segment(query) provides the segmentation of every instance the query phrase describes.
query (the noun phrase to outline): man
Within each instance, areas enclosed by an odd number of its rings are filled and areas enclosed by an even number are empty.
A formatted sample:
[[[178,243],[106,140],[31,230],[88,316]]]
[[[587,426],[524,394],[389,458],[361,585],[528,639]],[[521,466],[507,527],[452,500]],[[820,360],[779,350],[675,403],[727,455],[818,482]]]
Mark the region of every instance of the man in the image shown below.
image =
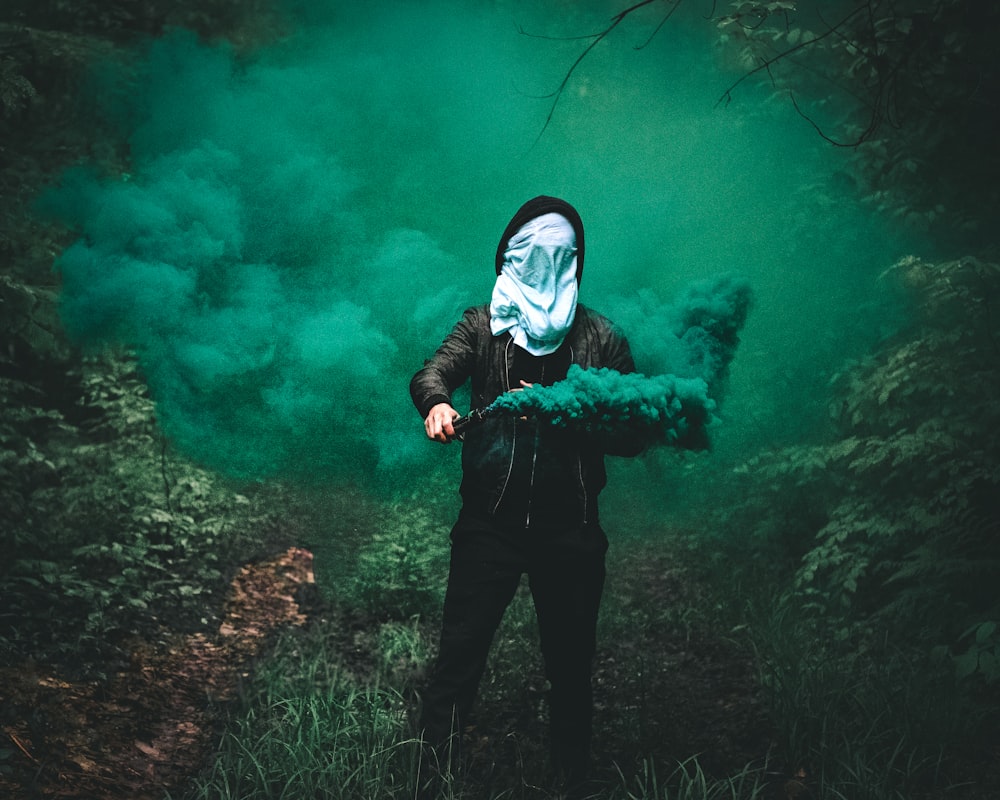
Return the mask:
[[[557,776],[568,787],[580,785],[588,773],[592,710],[591,673],[596,644],[596,625],[605,574],[604,558],[608,543],[599,521],[597,497],[606,482],[603,455],[637,455],[644,446],[636,433],[594,434],[506,416],[488,419],[465,433],[462,456],[461,512],[452,532],[451,562],[438,658],[423,699],[422,722],[425,741],[440,748],[466,724],[495,632],[523,574],[527,573],[537,616],[549,695],[551,753]],[[540,195],[519,208],[500,239],[495,261],[497,279],[490,305],[470,308],[411,382],[410,391],[430,439],[444,443],[454,439],[452,393],[471,378],[471,407],[485,407],[501,393],[564,379],[571,363],[632,373],[635,367],[627,342],[608,320],[576,302],[584,261],[584,230],[578,211],[561,199]]]

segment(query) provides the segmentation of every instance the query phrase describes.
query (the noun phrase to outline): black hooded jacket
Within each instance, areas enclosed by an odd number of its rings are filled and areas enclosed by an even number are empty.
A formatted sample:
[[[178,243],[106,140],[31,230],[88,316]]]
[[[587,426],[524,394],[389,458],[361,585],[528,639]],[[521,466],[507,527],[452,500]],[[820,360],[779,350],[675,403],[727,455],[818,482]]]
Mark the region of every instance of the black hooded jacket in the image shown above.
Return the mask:
[[[462,456],[463,476],[461,488],[465,513],[494,518],[517,527],[575,528],[598,521],[597,496],[606,483],[605,454],[631,456],[641,452],[645,443],[637,433],[594,434],[506,416],[492,417],[465,433]],[[526,363],[539,374],[534,381],[547,385],[564,377],[571,362],[585,369],[606,367],[626,374],[636,369],[626,339],[607,318],[578,303],[573,325],[559,349],[549,356],[532,357],[516,346],[508,332],[495,337],[491,332],[489,305],[469,308],[424,367],[413,376],[410,385],[411,398],[423,419],[438,402],[452,403],[452,393],[471,378],[471,407],[484,408],[502,393],[518,387],[518,378]],[[565,215],[577,230],[578,274],[582,269],[582,225],[574,209],[556,198],[541,197],[524,205],[505,230],[500,247],[528,220],[551,211]]]

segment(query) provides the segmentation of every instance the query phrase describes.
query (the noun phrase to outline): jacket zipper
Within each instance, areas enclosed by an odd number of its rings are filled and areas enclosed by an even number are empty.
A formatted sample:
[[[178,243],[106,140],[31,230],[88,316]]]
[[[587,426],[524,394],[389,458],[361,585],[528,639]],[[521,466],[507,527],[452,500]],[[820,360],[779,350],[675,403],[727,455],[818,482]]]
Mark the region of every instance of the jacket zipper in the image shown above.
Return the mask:
[[[495,515],[503,498],[511,476],[513,466],[515,445],[516,445],[517,428],[516,419],[513,424],[512,443],[510,454],[510,460],[507,474],[505,478],[496,502],[493,507],[491,514]],[[514,340],[509,337],[504,350],[504,379],[505,391],[510,391],[510,373],[509,375],[510,364],[509,349]]]
[[[530,522],[531,508],[533,496],[533,491],[535,472],[540,436],[539,424],[536,420],[534,435],[531,471],[529,481],[527,506],[526,513],[525,528],[529,528]],[[544,385],[545,371],[545,365],[543,360],[539,383]]]
[[[512,473],[517,434],[517,423],[515,419],[512,437],[512,443],[507,473],[496,502],[493,507],[491,513],[495,515],[504,497]],[[532,469],[529,484],[529,495],[525,526],[527,528],[530,523],[530,513],[532,493],[539,440],[539,432],[536,424],[532,464]],[[583,523],[587,524],[589,511],[589,503],[583,475],[581,455],[577,454],[577,469],[581,492],[583,507]],[[505,391],[510,391],[510,364],[509,349],[513,341],[512,337],[507,343],[504,352],[504,383]],[[570,350],[570,363],[574,363],[574,353],[571,345]],[[541,374],[544,380],[544,363]]]
[[[584,525],[588,524],[589,508],[589,500],[584,479],[583,473],[582,456],[578,450],[576,458],[577,462],[577,472],[579,481],[583,507],[582,512],[582,520]],[[575,363],[574,358],[574,353],[571,345],[570,347],[570,364]]]

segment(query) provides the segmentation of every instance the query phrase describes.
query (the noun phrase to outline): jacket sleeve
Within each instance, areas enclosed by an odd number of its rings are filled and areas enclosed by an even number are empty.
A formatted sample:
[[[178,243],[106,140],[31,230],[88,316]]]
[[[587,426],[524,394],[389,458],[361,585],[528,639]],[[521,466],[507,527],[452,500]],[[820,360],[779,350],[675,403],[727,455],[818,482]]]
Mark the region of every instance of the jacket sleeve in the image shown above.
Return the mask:
[[[415,374],[410,383],[411,398],[421,418],[425,418],[433,406],[442,402],[451,403],[452,393],[471,376],[477,350],[479,327],[476,322],[480,312],[475,307],[466,310],[462,317],[435,352]]]

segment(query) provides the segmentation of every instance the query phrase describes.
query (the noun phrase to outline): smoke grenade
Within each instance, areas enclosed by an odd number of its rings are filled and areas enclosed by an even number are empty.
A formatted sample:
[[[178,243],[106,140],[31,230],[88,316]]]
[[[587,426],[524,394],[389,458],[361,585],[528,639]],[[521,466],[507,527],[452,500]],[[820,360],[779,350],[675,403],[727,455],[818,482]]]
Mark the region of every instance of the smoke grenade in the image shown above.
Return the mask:
[[[501,409],[494,403],[489,406],[477,409],[473,409],[467,414],[454,419],[452,423],[453,428],[457,437],[462,436],[465,432],[478,426],[489,418],[500,415]]]

